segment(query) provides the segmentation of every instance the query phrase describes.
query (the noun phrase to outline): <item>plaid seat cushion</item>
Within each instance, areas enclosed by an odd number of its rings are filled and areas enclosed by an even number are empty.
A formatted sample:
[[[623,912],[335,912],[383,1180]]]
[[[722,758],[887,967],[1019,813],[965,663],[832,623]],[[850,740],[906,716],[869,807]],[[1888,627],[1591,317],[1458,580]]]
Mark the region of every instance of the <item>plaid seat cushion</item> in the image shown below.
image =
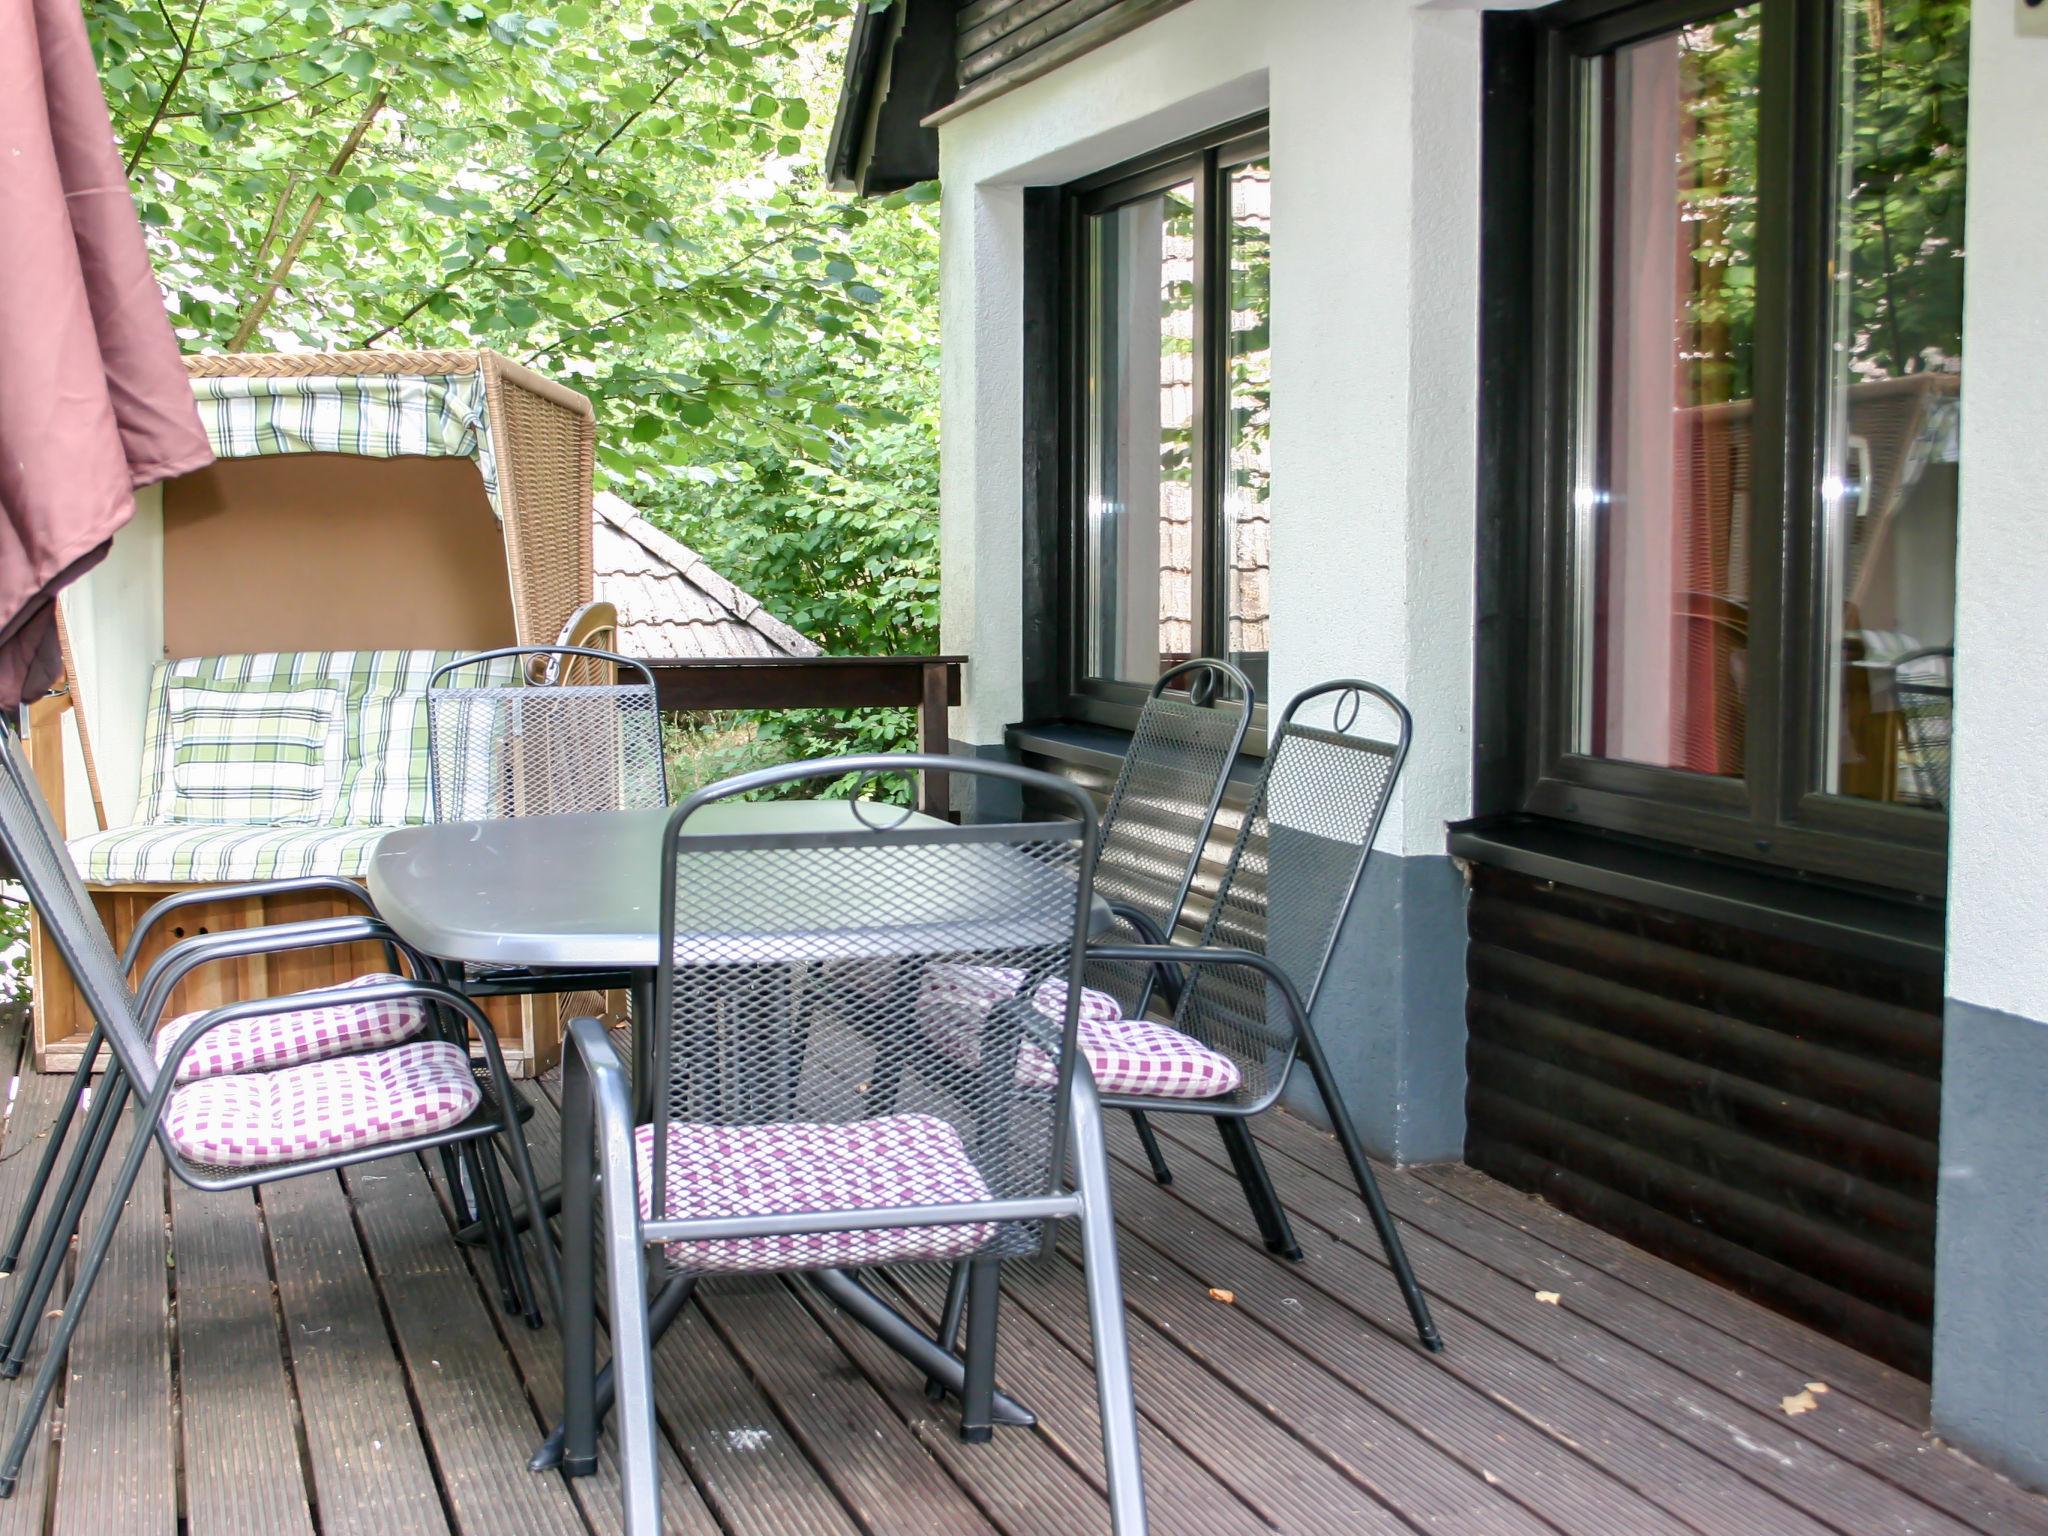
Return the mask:
[[[1127,1020],[1115,998],[1093,988],[1084,988],[1078,1012],[1076,1043],[1088,1061],[1099,1092],[1183,1099],[1211,1098],[1235,1092],[1243,1080],[1236,1061],[1168,1025],[1145,1019]],[[928,968],[919,996],[920,1015],[927,1031],[955,1060],[978,1064],[980,1030],[991,1006],[1014,995],[1025,979],[1020,971],[1001,967],[937,965]],[[1053,1063],[1047,1052],[1027,1039],[1019,1048],[1017,1081],[1033,1087],[1050,1088],[1057,1084]],[[1066,981],[1052,978],[1036,989],[1035,1010],[1056,1024],[1064,1018]]]
[[[290,1010],[227,1022],[209,1031],[178,1066],[179,1082],[294,1066],[342,1055],[400,1044],[423,1032],[428,1022],[428,1004],[417,996]],[[161,1064],[206,1010],[174,1017],[159,1030],[155,1042],[156,1058]],[[339,985],[344,989],[365,988],[402,979],[390,973],[370,973]]]
[[[117,828],[71,840],[68,847],[83,879],[92,884],[212,884],[315,875],[363,876],[385,827],[277,827],[239,824],[217,825],[188,823]]]
[[[169,725],[171,688],[220,693],[272,692],[332,688],[340,697],[322,757],[324,820],[342,826],[387,826],[423,823],[428,817],[429,772],[424,691],[434,669],[461,653],[451,651],[389,650],[263,653],[159,661],[151,678],[136,825],[172,821],[175,736]],[[516,661],[502,658],[488,665],[487,678],[508,683],[516,679]]]
[[[164,819],[182,823],[230,823],[313,824],[327,821],[333,808],[323,803],[328,782],[326,763],[340,695],[334,688],[226,691],[196,688],[173,682],[167,688],[167,720],[171,738],[171,787]]]
[[[457,1126],[478,1108],[482,1095],[463,1049],[445,1041],[423,1041],[373,1053],[339,1057],[278,1070],[208,1078],[175,1088],[164,1111],[163,1124],[169,1144],[188,1161],[212,1166],[259,1167],[360,1150]]]
[[[667,1131],[666,1217],[673,1219],[816,1213],[967,1202],[989,1199],[989,1191],[952,1125],[931,1115],[906,1114],[844,1124],[790,1123],[741,1126],[674,1124]],[[689,1271],[730,1273],[829,1268],[958,1258],[985,1246],[996,1233],[993,1223],[965,1224],[668,1243],[669,1262]],[[636,1131],[636,1160],[642,1217],[651,1220],[654,1126]]]

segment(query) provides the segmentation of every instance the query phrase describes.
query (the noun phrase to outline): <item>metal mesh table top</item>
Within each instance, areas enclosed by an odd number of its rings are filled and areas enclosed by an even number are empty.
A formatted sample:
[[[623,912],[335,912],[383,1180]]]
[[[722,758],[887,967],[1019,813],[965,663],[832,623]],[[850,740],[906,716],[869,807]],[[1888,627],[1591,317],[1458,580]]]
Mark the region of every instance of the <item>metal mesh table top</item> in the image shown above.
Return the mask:
[[[562,968],[651,969],[660,961],[661,838],[669,812],[657,808],[411,827],[387,833],[372,858],[367,881],[382,916],[403,939],[431,955],[472,964]],[[737,958],[783,912],[807,932],[818,933],[837,893],[777,879],[773,861],[762,861],[763,883],[686,957],[708,963]],[[701,808],[688,821],[685,834],[695,837],[836,833],[861,834],[864,830],[847,801],[726,802]],[[990,845],[990,901],[978,912],[958,900],[927,915],[931,935],[980,922],[1000,923],[1014,907],[1004,882],[1045,874],[1007,864],[1008,850]],[[818,939],[821,957],[879,954],[916,941],[914,926],[880,939],[851,925],[835,940]],[[956,830],[937,819],[912,812],[903,825],[939,835]],[[1093,918],[1098,932],[1109,925],[1108,907],[1098,898]]]

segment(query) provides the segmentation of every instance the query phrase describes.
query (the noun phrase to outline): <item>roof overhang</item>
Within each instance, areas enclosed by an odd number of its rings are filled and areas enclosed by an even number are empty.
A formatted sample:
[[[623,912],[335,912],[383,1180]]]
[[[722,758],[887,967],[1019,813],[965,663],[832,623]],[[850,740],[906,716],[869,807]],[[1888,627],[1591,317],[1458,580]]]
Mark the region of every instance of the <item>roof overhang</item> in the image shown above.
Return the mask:
[[[826,161],[827,178],[834,188],[870,195],[898,190],[938,175],[938,132],[923,121],[953,100],[957,78],[955,10],[949,0],[895,0],[883,8],[864,6],[855,14]]]

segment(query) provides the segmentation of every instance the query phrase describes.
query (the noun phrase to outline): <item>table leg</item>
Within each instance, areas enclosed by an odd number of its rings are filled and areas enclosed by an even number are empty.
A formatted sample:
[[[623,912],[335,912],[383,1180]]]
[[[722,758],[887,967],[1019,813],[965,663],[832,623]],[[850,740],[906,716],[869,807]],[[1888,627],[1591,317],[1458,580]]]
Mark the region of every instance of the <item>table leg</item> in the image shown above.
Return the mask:
[[[966,1367],[960,1358],[939,1345],[872,1292],[847,1270],[821,1270],[807,1272],[806,1277],[830,1300],[930,1378],[958,1396],[963,1392]],[[993,1420],[999,1424],[1028,1427],[1036,1422],[1031,1410],[998,1389],[993,1394]]]

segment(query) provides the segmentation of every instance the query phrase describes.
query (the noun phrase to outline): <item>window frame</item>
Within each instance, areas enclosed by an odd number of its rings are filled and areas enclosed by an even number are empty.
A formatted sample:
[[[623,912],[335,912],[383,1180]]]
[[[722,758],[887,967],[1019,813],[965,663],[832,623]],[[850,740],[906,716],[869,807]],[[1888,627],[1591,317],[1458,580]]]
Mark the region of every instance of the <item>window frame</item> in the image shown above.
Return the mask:
[[[1152,685],[1088,677],[1082,664],[1087,618],[1082,493],[1086,475],[1087,323],[1086,245],[1089,218],[1187,180],[1194,184],[1195,262],[1193,429],[1190,490],[1202,577],[1194,623],[1193,655],[1226,656],[1228,585],[1220,495],[1228,453],[1226,413],[1210,407],[1227,392],[1227,354],[1215,339],[1227,335],[1227,282],[1229,221],[1213,212],[1232,169],[1271,155],[1267,118],[1261,115],[1239,120],[1056,189],[1056,476],[1050,525],[1054,547],[1049,598],[1057,653],[1037,713],[1129,731],[1134,728]],[[1267,701],[1260,698],[1246,743],[1247,752],[1262,752]]]
[[[1484,136],[1482,460],[1482,559],[1476,785],[1482,813],[1520,811],[1817,875],[1937,897],[1946,885],[1946,813],[1825,792],[1819,778],[1827,624],[1821,482],[1828,444],[1840,39],[1839,0],[1761,0],[1755,385],[1744,775],[1736,779],[1585,755],[1573,750],[1574,553],[1571,490],[1578,334],[1574,296],[1582,215],[1580,147],[1582,60],[1736,8],[1730,0],[1569,0],[1534,12],[1488,15]]]

